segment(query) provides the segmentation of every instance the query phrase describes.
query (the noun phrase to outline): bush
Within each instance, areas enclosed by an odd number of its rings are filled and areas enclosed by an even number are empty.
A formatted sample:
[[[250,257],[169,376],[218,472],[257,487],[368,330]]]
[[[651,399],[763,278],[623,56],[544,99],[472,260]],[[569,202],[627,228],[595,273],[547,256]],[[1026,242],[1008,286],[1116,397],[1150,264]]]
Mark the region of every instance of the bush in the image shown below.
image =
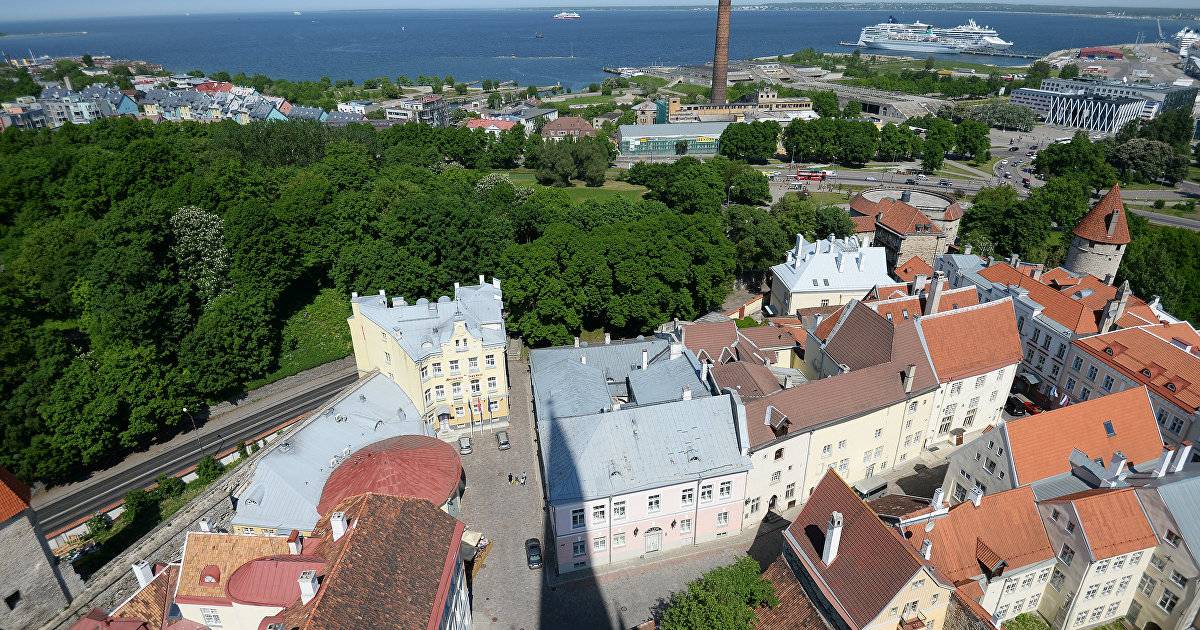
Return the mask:
[[[163,474],[156,478],[157,487],[152,492],[153,498],[158,501],[173,497],[178,496],[184,492],[185,484],[180,478]]]
[[[205,455],[197,464],[195,471],[199,480],[203,483],[209,483],[220,477],[224,471],[224,466],[210,455]]]
[[[89,535],[93,536],[111,529],[112,523],[108,515],[102,512],[96,512],[86,523]]]
[[[147,514],[157,507],[157,500],[151,493],[140,489],[136,489],[127,493],[124,498],[124,505],[125,509],[130,515],[130,519],[137,519]]]
[[[1162,209],[1165,207],[1165,203],[1163,199],[1158,199],[1153,202],[1153,207],[1156,209]]]

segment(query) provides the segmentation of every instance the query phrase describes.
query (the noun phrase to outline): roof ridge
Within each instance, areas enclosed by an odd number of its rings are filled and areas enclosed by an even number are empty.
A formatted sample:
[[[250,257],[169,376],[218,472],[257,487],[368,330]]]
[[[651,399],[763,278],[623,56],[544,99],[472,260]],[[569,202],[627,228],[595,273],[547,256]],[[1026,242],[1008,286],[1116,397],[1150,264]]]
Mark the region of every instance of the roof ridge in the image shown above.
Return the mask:
[[[925,319],[934,319],[939,317],[948,316],[979,310],[996,305],[1007,303],[1011,304],[1013,300],[1011,296],[1006,296],[998,300],[983,302],[977,304],[944,311],[940,311],[927,315],[923,315],[917,318],[918,320]],[[961,290],[968,287],[960,287]],[[948,292],[941,294],[944,296]]]

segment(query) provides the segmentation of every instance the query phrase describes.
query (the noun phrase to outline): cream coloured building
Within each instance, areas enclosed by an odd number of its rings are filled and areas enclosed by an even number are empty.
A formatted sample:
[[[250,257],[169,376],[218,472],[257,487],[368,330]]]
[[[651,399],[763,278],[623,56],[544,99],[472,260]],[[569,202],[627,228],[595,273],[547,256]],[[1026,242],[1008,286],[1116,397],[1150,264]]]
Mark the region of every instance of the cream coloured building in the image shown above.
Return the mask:
[[[841,239],[832,236],[812,243],[806,241],[802,235],[797,235],[796,246],[787,252],[785,262],[771,267],[771,292],[768,312],[772,315],[789,316],[804,308],[845,304],[854,299],[861,299],[876,285],[894,283],[889,275],[884,248],[868,246],[853,237]]]
[[[351,300],[352,314],[348,320],[360,376],[376,369],[398,384],[416,405],[422,417],[444,436],[452,430],[507,420],[509,405],[505,354],[507,346],[500,281],[494,278],[489,285],[481,275],[479,286],[461,286],[456,283],[453,297],[443,295],[435,303],[423,298],[410,305],[403,296],[388,299],[384,291],[372,296],[353,295]]]

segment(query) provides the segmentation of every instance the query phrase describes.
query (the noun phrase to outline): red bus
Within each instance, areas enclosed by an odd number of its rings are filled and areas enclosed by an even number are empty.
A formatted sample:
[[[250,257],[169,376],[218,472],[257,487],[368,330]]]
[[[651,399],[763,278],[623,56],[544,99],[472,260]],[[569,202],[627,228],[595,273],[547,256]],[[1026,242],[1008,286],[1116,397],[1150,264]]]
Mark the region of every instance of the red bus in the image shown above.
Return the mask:
[[[799,180],[820,181],[824,181],[828,176],[827,172],[820,170],[798,170],[796,174],[796,179]]]

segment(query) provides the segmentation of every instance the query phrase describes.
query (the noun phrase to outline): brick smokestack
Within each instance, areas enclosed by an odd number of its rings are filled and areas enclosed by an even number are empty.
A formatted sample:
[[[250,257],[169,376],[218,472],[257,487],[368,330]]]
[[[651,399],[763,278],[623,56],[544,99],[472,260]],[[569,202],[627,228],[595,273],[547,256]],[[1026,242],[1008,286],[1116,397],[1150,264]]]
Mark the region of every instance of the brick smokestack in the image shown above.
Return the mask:
[[[723,104],[727,102],[727,75],[729,44],[731,8],[731,0],[718,0],[718,18],[713,66],[712,72],[711,103],[716,104]]]

